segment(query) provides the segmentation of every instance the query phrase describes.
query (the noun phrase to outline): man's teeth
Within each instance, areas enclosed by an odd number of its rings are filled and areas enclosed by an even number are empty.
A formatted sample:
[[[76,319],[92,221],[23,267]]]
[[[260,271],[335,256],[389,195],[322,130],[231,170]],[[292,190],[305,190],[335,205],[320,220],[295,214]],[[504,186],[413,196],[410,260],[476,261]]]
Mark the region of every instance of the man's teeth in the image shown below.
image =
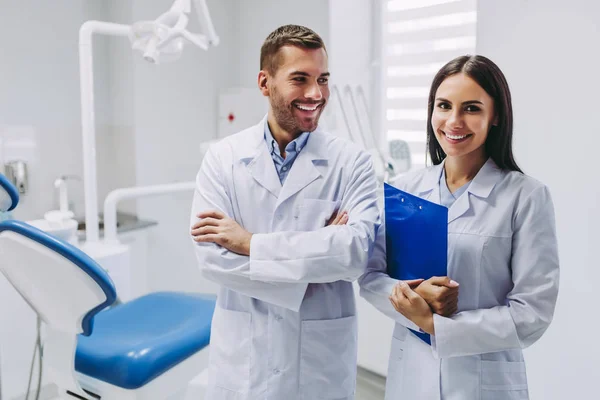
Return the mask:
[[[456,140],[460,140],[466,137],[467,137],[467,135],[457,136],[451,135],[446,133],[446,136],[451,139]]]
[[[297,104],[295,106],[300,109],[306,111],[313,111],[317,109],[318,107],[318,105],[310,106],[308,106]]]

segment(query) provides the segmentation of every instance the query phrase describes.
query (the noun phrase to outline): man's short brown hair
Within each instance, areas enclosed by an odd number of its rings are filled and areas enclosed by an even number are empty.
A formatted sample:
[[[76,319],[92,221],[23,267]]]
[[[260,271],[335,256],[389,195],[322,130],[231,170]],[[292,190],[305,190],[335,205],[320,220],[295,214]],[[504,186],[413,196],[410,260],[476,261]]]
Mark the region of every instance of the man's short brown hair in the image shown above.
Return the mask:
[[[286,45],[290,45],[308,49],[318,49],[322,48],[326,50],[325,45],[321,37],[312,30],[303,26],[295,25],[285,25],[278,28],[270,34],[265,40],[261,48],[260,61],[260,69],[268,71],[271,75],[275,73],[281,62],[279,54],[279,50]]]

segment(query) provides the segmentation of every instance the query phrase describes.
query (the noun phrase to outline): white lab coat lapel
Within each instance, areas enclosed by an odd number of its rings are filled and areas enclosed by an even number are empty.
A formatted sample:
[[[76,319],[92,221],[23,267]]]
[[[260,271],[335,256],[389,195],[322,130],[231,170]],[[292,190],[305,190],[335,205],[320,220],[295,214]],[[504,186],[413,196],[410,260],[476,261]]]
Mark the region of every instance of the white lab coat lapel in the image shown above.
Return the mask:
[[[295,195],[311,183],[322,176],[321,173],[314,163],[316,161],[325,161],[322,165],[326,165],[327,160],[324,140],[322,135],[318,134],[319,129],[309,134],[305,147],[301,150],[293,164],[288,176],[284,184],[278,200],[278,205]]]
[[[318,129],[311,133],[305,146],[295,160],[283,187],[280,182],[273,160],[264,141],[264,129],[267,117],[266,115],[261,122],[252,128],[251,133],[252,137],[249,143],[250,149],[239,157],[246,165],[250,174],[256,182],[277,198],[277,206],[292,197],[322,175],[314,164],[314,161],[325,161],[321,166],[327,166],[327,158],[325,148],[324,136],[317,134],[320,130]]]
[[[466,213],[470,208],[470,201],[469,188],[467,188],[467,191],[460,196],[450,207],[448,213],[448,223],[450,223]]]
[[[495,185],[502,177],[502,172],[496,165],[493,160],[489,158],[470,184],[465,193],[456,200],[454,204],[450,207],[448,214],[448,223],[452,222],[463,215],[470,209],[471,205],[470,195],[472,194],[481,198],[487,198]],[[437,204],[441,204],[439,183],[444,165],[444,160],[442,162],[428,171],[417,188],[417,192],[420,197],[433,202]]]
[[[443,162],[435,166],[427,171],[424,176],[417,188],[416,191],[417,196],[430,201],[437,204],[441,203],[439,188],[439,179],[440,179],[443,166]]]
[[[449,210],[448,222],[450,223],[465,214],[471,208],[471,203],[470,194],[481,198],[487,198],[496,184],[502,177],[502,172],[490,157],[477,174],[470,184],[465,193],[459,197]]]
[[[274,163],[264,139],[264,129],[266,121],[266,116],[259,124],[252,128],[251,135],[253,136],[250,142],[254,146],[250,156],[242,155],[241,161],[245,163],[250,174],[256,182],[267,190],[277,198],[279,197],[282,187]]]

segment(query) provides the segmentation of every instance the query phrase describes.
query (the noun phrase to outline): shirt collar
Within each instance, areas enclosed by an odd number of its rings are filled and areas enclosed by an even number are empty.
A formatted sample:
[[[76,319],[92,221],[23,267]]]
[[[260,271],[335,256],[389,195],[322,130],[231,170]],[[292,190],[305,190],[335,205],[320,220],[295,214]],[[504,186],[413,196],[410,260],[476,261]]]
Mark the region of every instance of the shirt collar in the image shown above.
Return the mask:
[[[308,140],[310,132],[304,132],[286,146],[286,153],[291,152],[300,152],[305,146]],[[275,149],[275,153],[280,156],[279,147],[277,143],[273,137],[271,132],[267,121],[265,121],[265,125],[264,134],[265,140],[270,153],[273,154],[273,149]]]
[[[455,199],[458,199],[463,192],[469,187],[472,180],[464,184],[452,193],[448,187],[445,174],[445,168],[442,168],[442,170],[439,182],[440,190],[443,191],[446,196],[450,196]]]

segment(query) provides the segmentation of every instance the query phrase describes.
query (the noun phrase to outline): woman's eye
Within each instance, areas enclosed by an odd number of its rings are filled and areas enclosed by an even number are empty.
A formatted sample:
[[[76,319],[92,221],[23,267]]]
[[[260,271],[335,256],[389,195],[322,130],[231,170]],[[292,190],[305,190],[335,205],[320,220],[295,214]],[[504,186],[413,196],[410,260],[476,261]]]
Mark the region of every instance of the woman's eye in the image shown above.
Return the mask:
[[[447,110],[451,108],[449,104],[447,103],[441,102],[443,103],[439,103],[437,107],[444,110]]]
[[[468,112],[477,112],[481,110],[479,107],[472,105],[468,105],[465,110]]]

